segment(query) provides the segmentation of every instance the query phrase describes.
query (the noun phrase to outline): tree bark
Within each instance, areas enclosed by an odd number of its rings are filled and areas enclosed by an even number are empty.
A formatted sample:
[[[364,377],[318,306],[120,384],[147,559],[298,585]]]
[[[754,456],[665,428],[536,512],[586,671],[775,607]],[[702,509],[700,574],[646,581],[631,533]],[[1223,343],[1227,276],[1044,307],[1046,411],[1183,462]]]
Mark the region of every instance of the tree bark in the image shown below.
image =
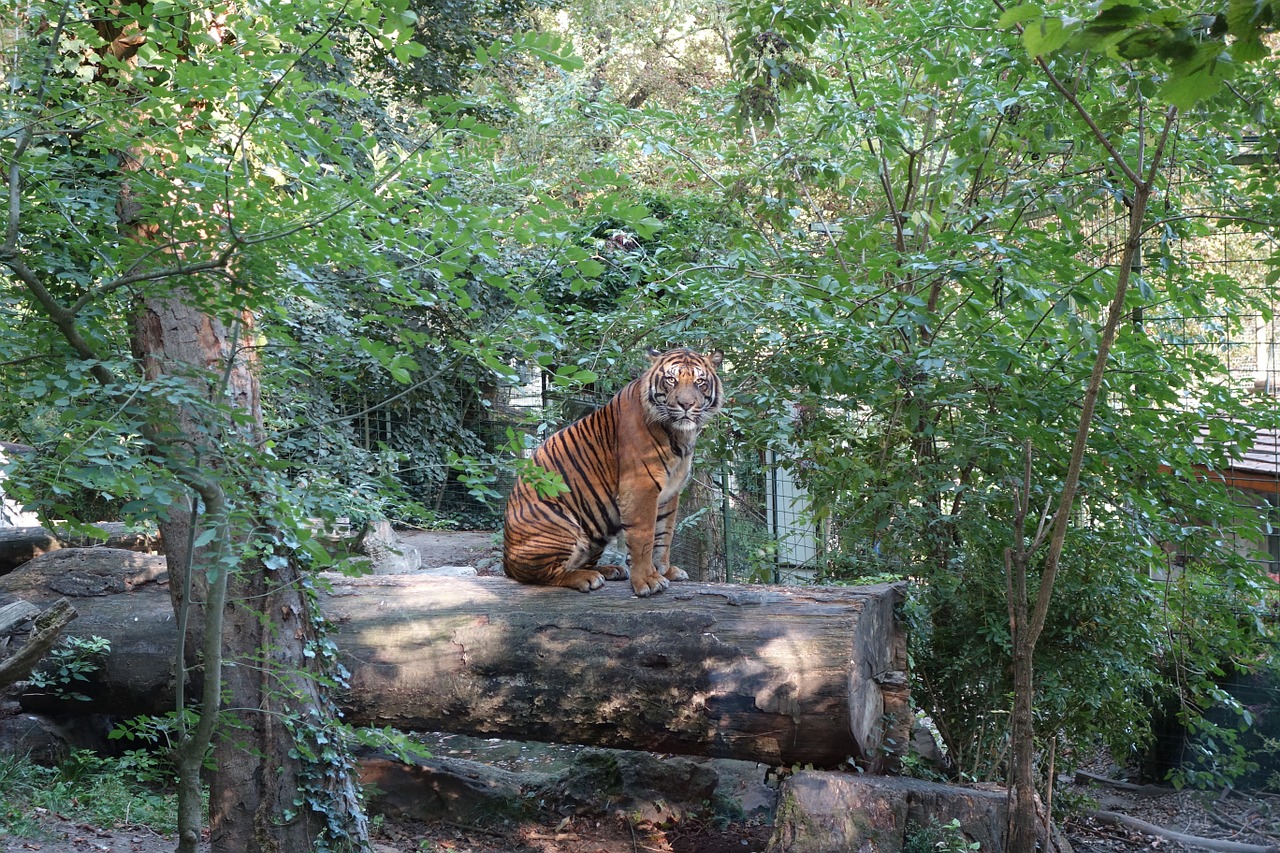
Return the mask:
[[[907,743],[911,718],[905,687],[905,636],[893,613],[902,588],[888,585],[860,588],[788,588],[682,583],[652,601],[637,601],[623,585],[610,584],[589,596],[558,589],[522,586],[503,578],[449,578],[397,575],[359,578],[328,576],[332,591],[320,600],[352,687],[339,701],[352,723],[746,759],[771,763],[834,767],[851,758],[873,773],[891,769],[895,751]],[[161,584],[133,584],[129,593],[74,600],[81,613],[77,631],[111,638],[114,649],[103,670],[103,681],[83,691],[101,699],[96,707],[121,715],[152,712],[173,678],[169,649],[176,632]],[[58,578],[80,576],[109,571],[100,548],[82,553],[67,549],[33,561],[0,581],[0,598],[6,593],[38,601],[69,587]],[[99,578],[86,588],[122,588],[124,584]],[[26,697],[32,709],[50,710]]]
[[[66,599],[59,599],[45,611],[35,617],[32,633],[23,646],[11,655],[0,659],[0,688],[4,688],[28,676],[61,636],[62,630],[77,616],[77,612]]]
[[[160,525],[166,548],[170,600],[183,631],[185,668],[198,664],[205,675],[200,722],[179,759],[191,765],[182,778],[198,779],[204,752],[202,741],[213,733],[213,769],[208,771],[210,843],[214,853],[244,853],[310,849],[319,834],[340,825],[357,848],[365,845],[367,830],[355,779],[338,755],[325,758],[326,768],[308,767],[302,756],[311,750],[310,739],[333,742],[322,730],[333,722],[324,673],[317,669],[318,628],[299,565],[285,553],[278,554],[271,524],[258,518],[259,494],[228,470],[239,465],[261,435],[262,416],[255,360],[236,343],[252,326],[252,318],[243,313],[234,328],[205,313],[180,293],[173,298],[147,301],[136,314],[133,347],[147,377],[182,376],[209,404],[229,406],[243,415],[239,421],[208,414],[216,409],[176,408],[170,433],[150,436],[201,499],[203,518],[196,517],[196,504],[173,508]],[[222,695],[231,722],[214,734],[210,727]],[[209,547],[193,547],[201,527],[216,530]],[[232,556],[245,550],[252,529],[254,558]],[[196,789],[179,806],[200,802]],[[183,832],[182,844],[195,845]],[[183,697],[184,680],[175,685]]]

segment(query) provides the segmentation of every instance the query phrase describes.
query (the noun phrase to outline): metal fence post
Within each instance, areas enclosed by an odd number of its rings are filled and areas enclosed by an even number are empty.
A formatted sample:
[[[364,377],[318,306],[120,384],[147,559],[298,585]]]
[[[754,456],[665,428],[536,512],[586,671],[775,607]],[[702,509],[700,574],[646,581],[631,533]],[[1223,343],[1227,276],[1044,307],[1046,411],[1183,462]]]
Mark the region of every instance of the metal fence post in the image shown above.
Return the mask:
[[[722,466],[721,471],[722,505],[722,551],[724,555],[725,575],[725,582],[732,582],[732,572],[729,543],[730,518],[729,473],[729,465],[726,461]]]

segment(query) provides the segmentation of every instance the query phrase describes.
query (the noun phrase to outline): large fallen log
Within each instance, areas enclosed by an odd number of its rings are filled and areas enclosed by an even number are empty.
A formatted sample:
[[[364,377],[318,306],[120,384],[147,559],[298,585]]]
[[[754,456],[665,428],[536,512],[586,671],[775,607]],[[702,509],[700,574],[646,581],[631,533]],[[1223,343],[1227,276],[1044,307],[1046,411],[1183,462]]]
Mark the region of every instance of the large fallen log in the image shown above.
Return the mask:
[[[354,579],[335,576],[321,603],[352,685],[342,701],[349,720],[359,724],[750,759],[775,764],[837,765],[851,758],[874,772],[886,769],[898,745],[907,743],[910,720],[905,684],[905,638],[893,614],[902,589],[889,585],[861,588],[787,588],[681,583],[648,601],[634,598],[626,584],[611,584],[589,595],[558,589],[522,586],[503,578],[439,578],[416,575],[389,575]],[[94,710],[121,715],[164,711],[172,695],[173,618],[163,581],[163,558],[105,549],[63,549],[36,559],[0,581],[0,605],[11,595],[35,602],[67,595],[80,613],[76,633],[103,636],[112,642]],[[27,696],[28,707],[40,708],[40,697]]]
[[[18,566],[38,556],[64,547],[58,538],[48,530],[38,526],[25,526],[21,527],[0,527],[0,575],[11,571]]]
[[[162,549],[159,533],[144,533],[130,530],[121,522],[99,522],[96,526],[105,536],[90,536],[82,534],[72,534],[63,528],[53,531],[37,526],[0,528],[0,575],[10,572],[18,566],[40,555],[66,547],[98,547],[117,548],[158,554]]]

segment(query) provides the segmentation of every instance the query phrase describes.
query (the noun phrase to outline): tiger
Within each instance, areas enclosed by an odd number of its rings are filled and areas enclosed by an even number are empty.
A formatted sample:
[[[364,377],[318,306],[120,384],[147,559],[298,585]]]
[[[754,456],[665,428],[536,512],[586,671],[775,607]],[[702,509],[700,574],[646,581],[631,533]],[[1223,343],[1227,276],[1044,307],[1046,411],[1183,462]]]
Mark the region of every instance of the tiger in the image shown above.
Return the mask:
[[[659,353],[649,348],[650,366],[601,408],[548,437],[532,456],[533,463],[562,477],[568,491],[553,497],[540,496],[533,486],[520,479],[508,497],[504,513],[503,568],[506,575],[522,583],[567,587],[586,593],[600,588],[606,580],[630,579],[634,595],[644,598],[668,589],[670,581],[688,580],[688,573],[668,563],[681,492],[690,478],[695,441],[703,428],[723,407],[723,386],[717,371],[724,358],[719,350],[704,355],[685,347]],[[620,532],[624,534],[630,565],[597,565],[605,548]]]

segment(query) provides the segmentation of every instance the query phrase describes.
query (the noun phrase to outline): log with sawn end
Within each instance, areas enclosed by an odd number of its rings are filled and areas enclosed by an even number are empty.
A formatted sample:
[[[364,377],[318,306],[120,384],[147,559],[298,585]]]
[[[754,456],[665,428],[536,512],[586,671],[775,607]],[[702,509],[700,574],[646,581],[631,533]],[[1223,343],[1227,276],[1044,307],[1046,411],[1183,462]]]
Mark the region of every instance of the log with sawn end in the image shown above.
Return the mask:
[[[339,701],[351,723],[744,759],[773,763],[838,767],[851,758],[874,773],[889,769],[911,726],[905,675],[905,636],[894,612],[903,592],[900,586],[790,588],[680,582],[653,599],[636,599],[624,582],[585,595],[565,589],[523,586],[504,578],[446,578],[404,574],[354,578],[332,575],[320,602],[351,683]],[[100,548],[93,571],[77,566],[76,549],[64,549],[34,560],[0,581],[0,605],[7,593],[32,600],[67,595],[80,613],[76,634],[106,636],[115,650],[105,666],[99,709],[121,716],[166,710],[172,695],[173,618],[163,581],[163,558],[123,552],[113,578]]]

